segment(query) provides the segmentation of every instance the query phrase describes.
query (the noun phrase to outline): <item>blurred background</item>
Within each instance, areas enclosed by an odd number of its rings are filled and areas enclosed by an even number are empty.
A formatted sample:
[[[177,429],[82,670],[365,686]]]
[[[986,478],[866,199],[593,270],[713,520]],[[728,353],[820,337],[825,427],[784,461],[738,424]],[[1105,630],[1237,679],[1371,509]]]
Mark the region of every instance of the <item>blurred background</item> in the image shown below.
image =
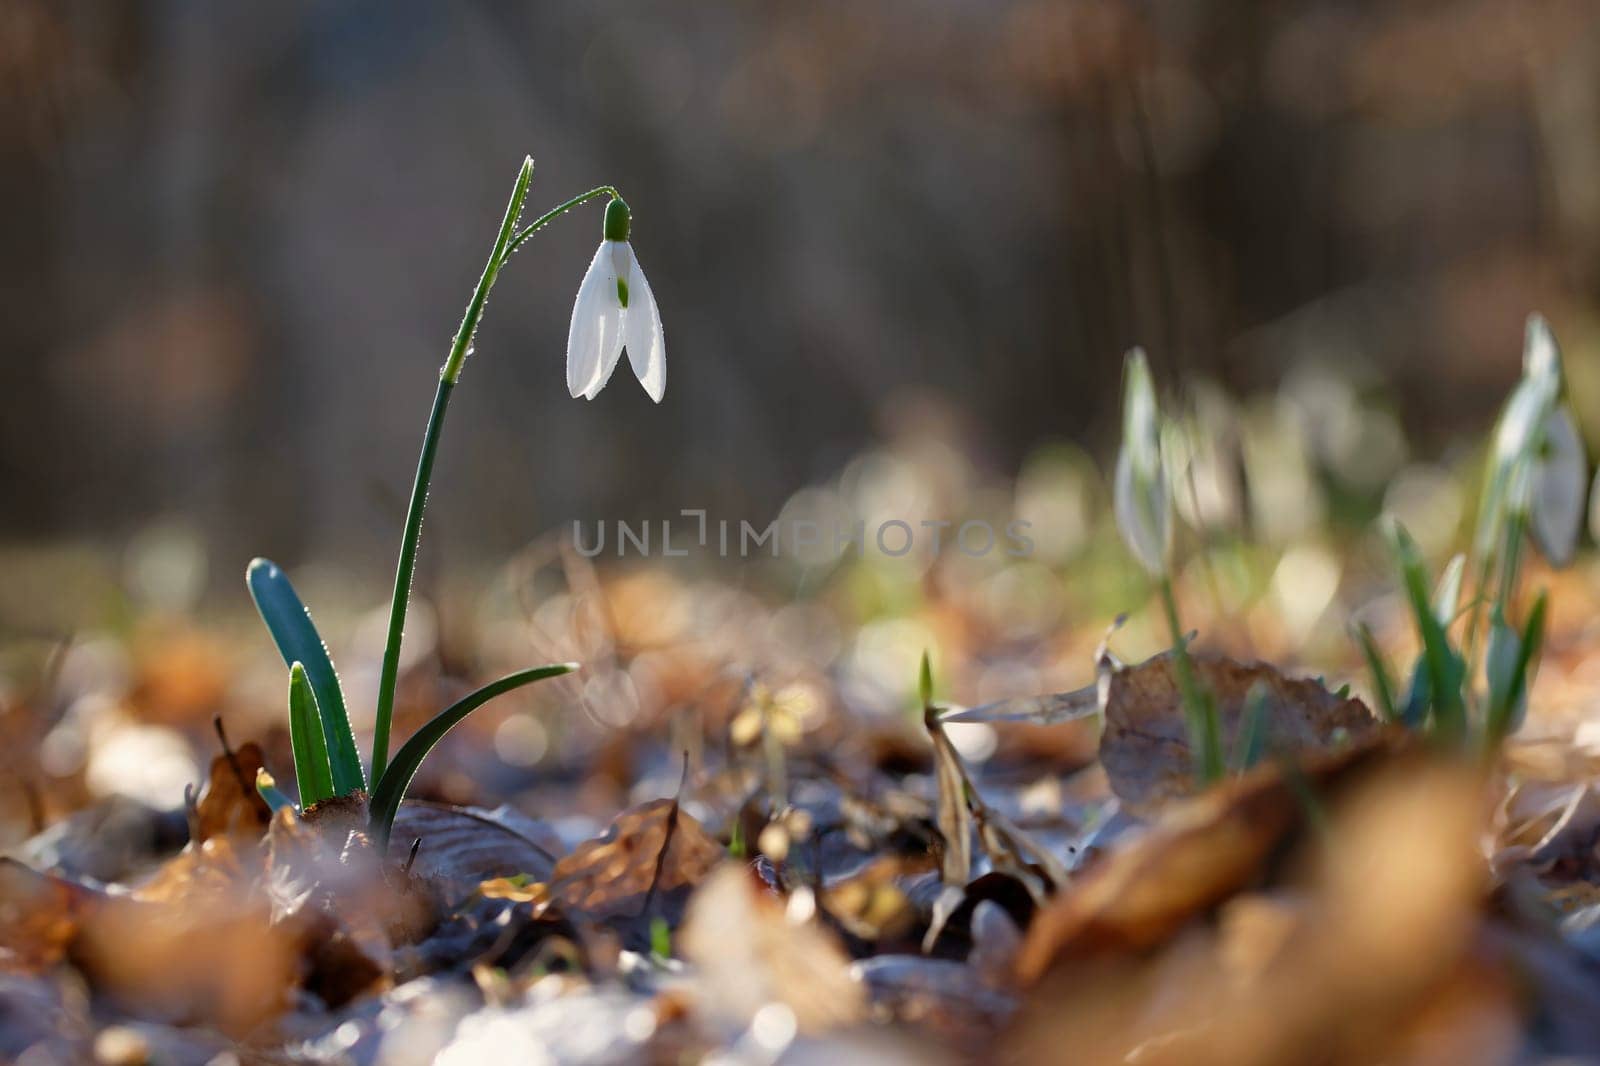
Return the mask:
[[[1600,9],[1592,2],[1161,4],[1085,2],[737,4],[107,3],[7,0],[0,9],[0,185],[7,207],[0,262],[0,627],[48,635],[72,628],[105,587],[158,586],[173,601],[243,601],[238,575],[252,554],[297,567],[331,562],[362,604],[381,600],[433,382],[524,152],[536,160],[534,210],[603,182],[622,188],[635,210],[635,248],[663,308],[670,368],[667,402],[654,407],[625,372],[591,405],[567,398],[561,369],[571,298],[600,231],[600,210],[585,207],[538,237],[499,283],[444,441],[425,543],[430,566],[472,573],[571,520],[662,519],[687,506],[764,525],[806,486],[828,482],[886,441],[936,439],[974,471],[1008,479],[1113,448],[1122,350],[1144,343],[1165,386],[1206,410],[1206,396],[1260,397],[1254,421],[1212,404],[1219,426],[1269,425],[1258,454],[1303,458],[1328,506],[1267,470],[1252,491],[1258,524],[1298,526],[1348,505],[1365,522],[1394,482],[1484,429],[1517,370],[1524,314],[1543,309],[1565,343],[1580,411],[1598,411],[1593,309],[1600,254]]]

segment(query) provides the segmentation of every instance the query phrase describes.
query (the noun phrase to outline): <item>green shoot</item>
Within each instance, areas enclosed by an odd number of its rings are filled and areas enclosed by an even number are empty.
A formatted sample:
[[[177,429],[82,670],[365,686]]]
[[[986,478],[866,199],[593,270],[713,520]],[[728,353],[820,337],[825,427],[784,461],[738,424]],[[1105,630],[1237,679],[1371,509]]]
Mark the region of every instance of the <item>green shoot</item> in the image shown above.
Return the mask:
[[[302,807],[307,807],[336,795],[317,700],[303,664],[297,661],[291,667],[289,694],[290,730],[296,776]]]
[[[1396,705],[1392,680],[1369,627],[1364,623],[1357,623],[1353,628],[1353,635],[1359,644],[1372,677],[1374,696],[1378,703],[1380,711],[1386,721],[1397,722],[1401,720],[1400,712]]]
[[[668,959],[672,958],[671,935],[670,926],[664,918],[657,916],[650,920],[650,933],[651,955],[661,959]]]
[[[1196,779],[1203,786],[1222,780],[1225,771],[1217,707],[1212,693],[1197,679],[1187,645],[1187,637],[1180,624],[1171,579],[1163,575],[1158,583],[1173,643],[1174,666],[1189,732],[1191,752]]]
[[[1519,638],[1498,614],[1491,632],[1489,666],[1491,692],[1485,727],[1485,739],[1488,750],[1493,750],[1503,738],[1517,729],[1525,712],[1531,665],[1541,651],[1548,600],[1546,592],[1540,591]],[[1509,650],[1496,655],[1501,646]],[[1509,659],[1509,669],[1500,666]]]
[[[1426,701],[1419,700],[1417,686],[1413,688],[1413,706],[1420,702],[1435,734],[1447,742],[1459,742],[1465,738],[1467,721],[1462,693],[1465,670],[1463,661],[1451,646],[1448,637],[1428,595],[1426,570],[1419,547],[1400,523],[1393,522],[1389,531],[1392,547],[1400,566],[1404,588],[1422,644],[1421,662],[1426,668],[1418,674],[1426,678]]]
[[[1268,691],[1263,683],[1257,682],[1248,692],[1240,728],[1236,737],[1230,763],[1234,770],[1240,772],[1251,769],[1260,761],[1265,749],[1268,727]]]
[[[276,787],[276,780],[264,769],[259,769],[254,783],[258,793],[274,813],[283,808],[293,809],[295,805],[289,797]]]
[[[366,787],[339,680],[326,647],[307,610],[282,570],[269,560],[253,559],[247,570],[247,584],[259,612],[277,644],[286,665],[302,664],[316,700],[336,794],[344,795]]]

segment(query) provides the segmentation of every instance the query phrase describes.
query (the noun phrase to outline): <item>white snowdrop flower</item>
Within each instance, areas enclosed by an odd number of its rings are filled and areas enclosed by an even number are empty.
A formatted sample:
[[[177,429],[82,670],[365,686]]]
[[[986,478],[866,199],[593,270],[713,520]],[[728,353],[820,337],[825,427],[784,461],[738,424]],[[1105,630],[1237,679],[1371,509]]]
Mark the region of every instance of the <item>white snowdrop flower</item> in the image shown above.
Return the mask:
[[[1525,326],[1524,355],[1524,376],[1534,378],[1552,378],[1559,381],[1561,374],[1561,363],[1558,345],[1547,320],[1536,311],[1528,316]]]
[[[1495,427],[1484,494],[1480,507],[1475,543],[1477,552],[1487,552],[1504,534],[1505,523],[1511,515],[1528,515],[1541,476],[1534,467],[1540,464],[1556,409],[1561,400],[1563,378],[1559,349],[1546,321],[1538,314],[1529,315],[1525,335],[1524,370]]]
[[[1529,515],[1531,532],[1542,554],[1556,567],[1563,567],[1572,562],[1583,516],[1588,477],[1585,448],[1568,408],[1563,404],[1554,408],[1545,421],[1543,446],[1533,465]]]
[[[642,270],[637,266],[629,241],[630,211],[621,198],[613,198],[606,208],[602,241],[578,290],[570,326],[567,353],[567,375],[570,394],[592,400],[609,380],[625,348],[634,373],[653,400],[659,403],[664,395],[666,370],[663,332],[657,304]]]
[[[1160,419],[1149,369],[1142,349],[1132,349],[1126,358],[1123,441],[1114,476],[1114,509],[1119,529],[1128,548],[1152,576],[1164,575],[1171,542],[1171,501],[1162,461],[1160,442]]]

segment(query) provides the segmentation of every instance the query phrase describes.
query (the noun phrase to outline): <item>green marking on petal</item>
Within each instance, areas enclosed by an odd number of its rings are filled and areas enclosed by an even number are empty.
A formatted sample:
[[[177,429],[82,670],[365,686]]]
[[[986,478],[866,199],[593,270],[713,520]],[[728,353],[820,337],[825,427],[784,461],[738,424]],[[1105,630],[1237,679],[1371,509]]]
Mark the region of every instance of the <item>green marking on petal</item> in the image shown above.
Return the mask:
[[[618,298],[621,306],[625,309],[628,307],[629,299],[629,293],[626,281],[621,278],[617,278],[617,286]]]

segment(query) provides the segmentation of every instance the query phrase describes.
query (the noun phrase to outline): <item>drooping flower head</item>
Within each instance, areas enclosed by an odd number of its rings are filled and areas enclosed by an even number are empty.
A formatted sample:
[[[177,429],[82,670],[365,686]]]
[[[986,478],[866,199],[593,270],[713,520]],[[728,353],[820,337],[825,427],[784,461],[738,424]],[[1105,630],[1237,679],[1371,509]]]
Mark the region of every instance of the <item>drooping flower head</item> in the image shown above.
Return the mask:
[[[567,350],[567,374],[570,395],[593,399],[608,382],[625,348],[634,374],[654,401],[661,402],[665,388],[665,357],[663,332],[657,305],[643,272],[635,261],[629,239],[632,214],[621,198],[612,198],[604,215],[603,238],[580,286],[574,305]]]
[[[1135,348],[1126,356],[1123,439],[1114,477],[1114,504],[1117,523],[1129,549],[1152,577],[1165,574],[1171,541],[1171,499],[1168,492],[1160,445],[1160,416],[1147,360],[1142,349]]]
[[[1588,476],[1586,452],[1567,398],[1560,354],[1553,334],[1543,317],[1535,313],[1528,318],[1525,342],[1523,378],[1517,384],[1496,427],[1477,534],[1478,551],[1486,552],[1503,533],[1510,516],[1524,517],[1536,545],[1552,564],[1565,567],[1573,558],[1582,517]]]

